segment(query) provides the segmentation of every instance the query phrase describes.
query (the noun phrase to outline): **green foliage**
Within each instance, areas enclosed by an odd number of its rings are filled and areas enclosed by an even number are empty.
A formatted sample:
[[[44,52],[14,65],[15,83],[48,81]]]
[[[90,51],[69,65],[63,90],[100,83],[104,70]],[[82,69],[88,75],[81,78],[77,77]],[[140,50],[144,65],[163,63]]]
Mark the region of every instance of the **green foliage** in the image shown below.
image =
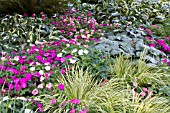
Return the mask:
[[[40,12],[43,12],[49,15],[52,15],[52,13],[61,12],[68,8],[68,4],[69,2],[73,3],[76,1],[74,0],[48,0],[48,2],[45,0],[0,0],[0,13],[3,14],[10,14],[17,13],[22,14],[27,13],[29,16],[33,14],[33,13],[38,14],[40,14]]]
[[[3,97],[4,96],[0,95],[0,106],[1,104],[0,108],[0,112],[3,113],[17,113],[15,112],[19,113],[23,113],[27,107],[31,105],[31,103],[27,102],[25,98],[23,97],[11,98],[7,96]]]
[[[169,8],[168,4],[163,4],[163,2],[158,3],[153,3],[149,1],[141,1],[141,2],[133,0],[115,0],[111,2],[108,0],[103,0],[102,2],[94,5],[93,8],[89,5],[85,5],[87,6],[86,8],[92,9],[95,19],[100,23],[104,23],[104,22],[108,23],[119,22],[119,21],[123,23],[126,21],[130,21],[134,23],[136,23],[136,21],[146,23],[152,21],[162,22],[163,19],[169,15]]]
[[[34,43],[38,40],[41,40],[45,38],[50,35],[51,31],[51,30],[47,25],[43,24],[42,20],[40,18],[38,19],[34,19],[28,18],[24,19],[22,15],[18,15],[18,14],[14,16],[10,16],[8,15],[1,19],[0,28],[0,51],[4,50],[8,52],[12,51],[16,51],[20,48],[19,45],[25,44]]]

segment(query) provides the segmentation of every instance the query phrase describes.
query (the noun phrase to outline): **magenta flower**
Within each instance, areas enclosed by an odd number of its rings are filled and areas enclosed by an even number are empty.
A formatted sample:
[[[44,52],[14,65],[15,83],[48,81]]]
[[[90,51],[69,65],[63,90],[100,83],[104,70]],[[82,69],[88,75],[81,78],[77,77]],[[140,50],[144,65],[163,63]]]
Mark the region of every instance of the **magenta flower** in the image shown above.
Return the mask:
[[[14,85],[13,84],[9,84],[9,86],[8,84],[9,90],[13,90],[14,89]]]
[[[81,101],[77,99],[74,99],[70,100],[70,103],[75,104],[79,104],[80,102]]]
[[[0,70],[3,71],[7,68],[3,65],[0,65]]]
[[[67,73],[66,72],[66,70],[67,69],[64,68],[60,69],[60,72],[63,74]]]
[[[148,46],[153,47],[155,48],[155,44],[151,44]]]
[[[74,108],[72,108],[69,113],[75,113],[76,109]]]
[[[56,99],[52,99],[51,102],[52,105],[56,103]]]
[[[37,107],[40,107],[38,108],[42,107],[42,104],[38,102],[37,105]]]
[[[86,108],[83,110],[79,111],[79,113],[87,113],[88,111],[88,109]]]
[[[14,81],[15,84],[19,84],[17,83],[21,80],[19,78],[15,78]]]
[[[33,15],[32,13],[32,17],[35,17],[36,16],[35,12]]]
[[[15,84],[16,90],[19,91],[21,90],[21,86],[19,84]]]
[[[20,69],[21,71],[25,71],[26,67],[27,66],[21,66]]]
[[[163,48],[165,51],[168,50],[168,45],[163,45]]]
[[[32,74],[29,73],[25,75],[25,77],[27,81],[30,80],[31,80]]]
[[[64,83],[63,85],[62,83],[58,85],[58,89],[63,90],[64,90]]]
[[[65,58],[72,58],[72,55],[68,54],[70,55],[66,55]]]
[[[170,60],[168,63],[169,67],[170,65]]]
[[[24,16],[27,17],[29,15],[26,13],[24,13]]]
[[[3,84],[5,80],[2,78],[0,78],[0,85],[2,85]]]
[[[158,41],[157,39],[157,43],[161,46],[164,46],[165,44],[164,40],[160,39]]]
[[[161,61],[164,63],[167,63],[167,59],[165,59]]]

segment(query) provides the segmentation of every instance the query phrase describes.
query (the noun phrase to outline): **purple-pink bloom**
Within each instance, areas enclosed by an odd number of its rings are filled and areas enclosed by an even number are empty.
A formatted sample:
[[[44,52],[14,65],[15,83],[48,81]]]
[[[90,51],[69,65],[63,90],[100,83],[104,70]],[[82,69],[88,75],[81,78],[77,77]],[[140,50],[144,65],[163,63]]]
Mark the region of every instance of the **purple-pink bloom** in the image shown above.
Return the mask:
[[[0,65],[0,70],[3,71],[7,68],[3,65]]]
[[[2,78],[0,78],[0,84],[1,86],[4,82],[4,79]]]
[[[58,89],[63,90],[64,90],[64,83],[63,85],[62,83],[58,85]]]
[[[157,39],[157,43],[161,46],[164,46],[165,44],[164,40],[160,39],[158,41]]]
[[[38,102],[37,105],[37,107],[40,107],[38,108],[42,107],[42,104]]]
[[[19,63],[22,64],[24,63],[24,59],[20,58],[22,59],[19,59]]]
[[[52,99],[51,102],[52,105],[56,103],[56,99]]]
[[[79,104],[80,102],[81,101],[77,99],[74,99],[70,100],[70,103],[75,104]]]
[[[38,93],[38,89],[34,89],[32,92],[33,95],[37,95]]]
[[[21,66],[20,69],[21,71],[25,71],[26,70],[26,66]]]
[[[151,44],[148,46],[153,47],[155,48],[155,44]]]
[[[66,55],[65,58],[72,58],[72,55],[68,54],[70,55]]]
[[[76,109],[74,108],[72,108],[69,113],[75,113]]]
[[[28,73],[25,75],[25,77],[27,81],[30,80],[31,80],[32,74]]]
[[[14,89],[14,85],[13,84],[9,84],[9,86],[8,84],[9,90],[13,90]]]
[[[60,69],[60,72],[63,74],[67,73],[66,72],[66,70],[67,69],[64,68]]]
[[[162,61],[163,63],[167,63],[167,59],[163,59]]]
[[[19,84],[15,84],[16,90],[19,91],[20,91],[21,87]]]
[[[84,110],[80,110],[79,113],[87,113],[88,111],[88,109],[86,107]]]
[[[141,92],[140,94],[143,98],[146,94],[145,92]]]

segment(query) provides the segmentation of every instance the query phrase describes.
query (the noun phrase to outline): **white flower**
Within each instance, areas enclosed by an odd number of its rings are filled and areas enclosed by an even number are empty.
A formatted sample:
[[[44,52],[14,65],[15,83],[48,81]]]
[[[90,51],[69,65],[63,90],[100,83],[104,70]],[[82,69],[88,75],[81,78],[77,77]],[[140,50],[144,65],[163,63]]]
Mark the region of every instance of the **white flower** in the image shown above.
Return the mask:
[[[40,80],[41,82],[46,78],[42,76],[41,75]]]
[[[3,101],[5,101],[9,99],[8,95],[7,97],[6,95],[3,99]]]
[[[83,55],[84,50],[83,52],[83,50],[79,50],[78,53],[79,55]]]
[[[81,35],[82,38],[87,38],[86,35]]]
[[[51,65],[49,64],[51,63],[48,62],[44,63],[44,65]]]
[[[19,59],[19,56],[15,56],[14,59],[16,61],[20,60]]]
[[[27,99],[24,97],[18,97],[15,99],[18,99],[26,101]]]
[[[60,53],[56,56],[58,57],[62,57],[62,53]]]
[[[6,59],[5,57],[1,57],[2,62],[3,60],[7,60]]]
[[[38,87],[39,89],[43,89],[43,84],[39,84]]]
[[[71,52],[73,53],[77,52],[77,49],[75,49]]]
[[[40,65],[40,63],[38,62],[36,62],[36,65]]]
[[[77,60],[69,59],[71,64],[74,64],[76,61]]]
[[[35,71],[35,67],[31,67],[30,69],[31,71]]]
[[[41,69],[39,72],[40,75],[43,75],[44,73],[43,69],[42,71]]]
[[[84,50],[84,53],[87,54],[88,54],[88,50]]]
[[[30,109],[25,109],[25,112],[23,113],[32,113],[34,112]]]
[[[50,66],[46,66],[45,69],[47,71],[48,71],[52,68]]]
[[[70,44],[66,44],[67,47],[70,47]]]
[[[62,50],[63,53],[68,53],[64,50]]]

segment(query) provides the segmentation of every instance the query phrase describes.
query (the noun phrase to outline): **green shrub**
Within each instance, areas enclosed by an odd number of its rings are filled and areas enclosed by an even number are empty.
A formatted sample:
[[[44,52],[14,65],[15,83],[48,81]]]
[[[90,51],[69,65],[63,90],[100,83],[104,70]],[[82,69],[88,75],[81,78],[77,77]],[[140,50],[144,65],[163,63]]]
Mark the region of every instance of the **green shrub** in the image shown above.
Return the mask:
[[[0,14],[10,14],[17,13],[22,14],[27,13],[28,15],[32,15],[33,13],[40,14],[38,13],[43,12],[49,15],[51,15],[53,13],[57,12],[61,12],[66,9],[67,9],[68,5],[69,2],[74,3],[75,0],[48,0],[48,2],[45,0],[0,0]]]

